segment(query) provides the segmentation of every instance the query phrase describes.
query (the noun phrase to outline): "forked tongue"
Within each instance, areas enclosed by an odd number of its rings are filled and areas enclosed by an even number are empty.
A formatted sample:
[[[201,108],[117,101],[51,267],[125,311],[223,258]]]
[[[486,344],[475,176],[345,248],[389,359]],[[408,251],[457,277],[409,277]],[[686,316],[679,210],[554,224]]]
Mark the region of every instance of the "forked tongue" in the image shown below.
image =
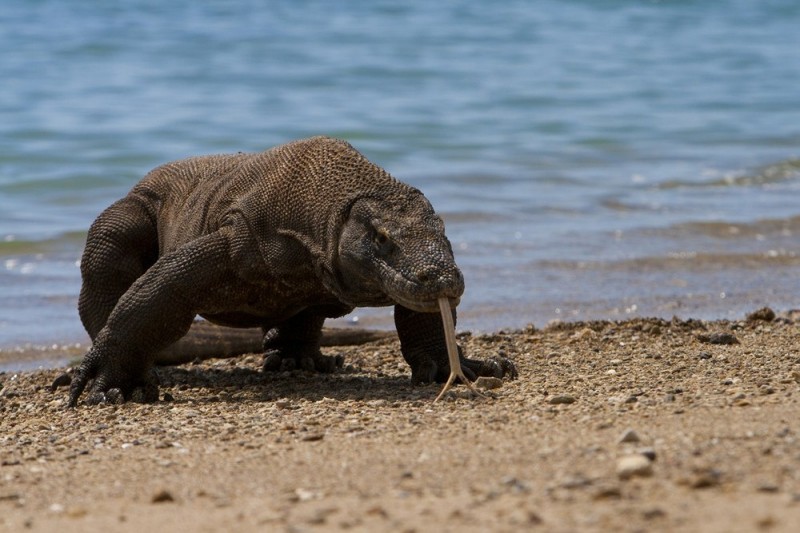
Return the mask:
[[[452,313],[448,297],[439,297],[438,303],[442,319],[450,369],[450,374],[448,379],[438,396],[435,398],[434,402],[438,401],[452,386],[456,378],[460,378],[463,383],[473,392],[479,396],[485,398],[487,397],[477,390],[469,379],[465,376],[461,367],[455,335],[455,328],[452,317]]]

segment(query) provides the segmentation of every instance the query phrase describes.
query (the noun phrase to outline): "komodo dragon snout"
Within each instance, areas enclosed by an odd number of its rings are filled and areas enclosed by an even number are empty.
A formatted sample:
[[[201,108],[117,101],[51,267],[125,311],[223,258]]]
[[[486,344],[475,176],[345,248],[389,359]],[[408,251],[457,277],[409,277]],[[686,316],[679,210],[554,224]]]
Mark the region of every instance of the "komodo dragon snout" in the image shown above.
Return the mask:
[[[342,228],[338,249],[342,283],[345,288],[354,287],[359,299],[354,305],[361,306],[391,303],[399,304],[418,312],[438,312],[437,298],[448,297],[453,307],[457,306],[464,291],[464,277],[455,262],[451,245],[445,234],[443,222],[423,195],[415,191],[406,197],[384,199],[362,198],[355,201]]]

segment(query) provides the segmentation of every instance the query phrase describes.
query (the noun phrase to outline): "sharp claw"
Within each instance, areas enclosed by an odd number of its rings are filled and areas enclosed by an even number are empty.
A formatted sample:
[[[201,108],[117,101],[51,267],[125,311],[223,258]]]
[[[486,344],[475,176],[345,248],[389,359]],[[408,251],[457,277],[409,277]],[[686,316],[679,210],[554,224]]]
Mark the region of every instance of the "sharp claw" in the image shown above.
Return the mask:
[[[131,394],[130,401],[137,403],[153,403],[158,401],[159,395],[158,387],[154,382],[149,382],[135,389]]]
[[[500,358],[494,362],[499,366],[501,377],[509,376],[509,379],[513,380],[518,378],[518,372],[516,367],[512,361],[508,359],[504,358]]]
[[[281,370],[282,359],[279,353],[276,351],[266,355],[263,366],[263,370],[268,372],[273,371],[277,371]]]
[[[462,370],[465,376],[471,381],[475,381],[477,378],[477,374],[472,369],[465,365],[463,359],[462,361]]]
[[[89,376],[86,372],[79,368],[79,369],[75,374],[75,376],[71,383],[68,402],[68,407],[73,408],[77,406],[78,400],[85,388],[89,380]]]
[[[72,378],[69,372],[64,372],[55,378],[50,387],[51,392],[55,392],[59,387],[70,385],[72,381]]]
[[[101,392],[92,392],[86,400],[86,405],[98,405],[108,403],[108,399],[105,393]],[[76,401],[77,404],[77,398]]]

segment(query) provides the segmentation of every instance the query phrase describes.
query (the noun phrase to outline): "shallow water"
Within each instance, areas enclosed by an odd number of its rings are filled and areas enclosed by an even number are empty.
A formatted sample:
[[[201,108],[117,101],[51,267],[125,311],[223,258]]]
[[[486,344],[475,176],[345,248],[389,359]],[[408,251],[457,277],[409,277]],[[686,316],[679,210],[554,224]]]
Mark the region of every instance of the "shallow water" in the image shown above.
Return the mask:
[[[352,2],[334,7],[320,1],[262,4],[254,2],[70,2],[10,0],[0,14],[0,71],[4,76],[0,110],[0,348],[86,341],[75,307],[80,283],[78,263],[86,230],[96,215],[157,164],[191,155],[261,149],[299,137],[323,133],[344,138],[395,176],[422,189],[443,216],[468,285],[460,311],[460,327],[485,331],[554,319],[619,318],[633,315],[735,317],[764,304],[783,309],[800,306],[800,104],[800,5],[793,1],[600,1],[471,3],[455,2]],[[359,311],[347,321],[390,327],[390,310]]]

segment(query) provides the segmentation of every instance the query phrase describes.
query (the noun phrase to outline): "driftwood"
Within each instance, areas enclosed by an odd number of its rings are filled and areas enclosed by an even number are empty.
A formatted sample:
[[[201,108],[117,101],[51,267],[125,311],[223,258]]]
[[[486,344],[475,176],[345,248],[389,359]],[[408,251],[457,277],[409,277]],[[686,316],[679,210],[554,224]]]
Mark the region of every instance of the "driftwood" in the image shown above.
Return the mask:
[[[215,325],[206,321],[196,321],[186,336],[157,355],[160,365],[174,365],[213,358],[226,358],[248,353],[262,353],[263,334],[259,328],[229,328]],[[321,346],[334,346],[357,345],[384,339],[396,338],[396,333],[392,331],[374,330],[359,328],[323,328]]]

